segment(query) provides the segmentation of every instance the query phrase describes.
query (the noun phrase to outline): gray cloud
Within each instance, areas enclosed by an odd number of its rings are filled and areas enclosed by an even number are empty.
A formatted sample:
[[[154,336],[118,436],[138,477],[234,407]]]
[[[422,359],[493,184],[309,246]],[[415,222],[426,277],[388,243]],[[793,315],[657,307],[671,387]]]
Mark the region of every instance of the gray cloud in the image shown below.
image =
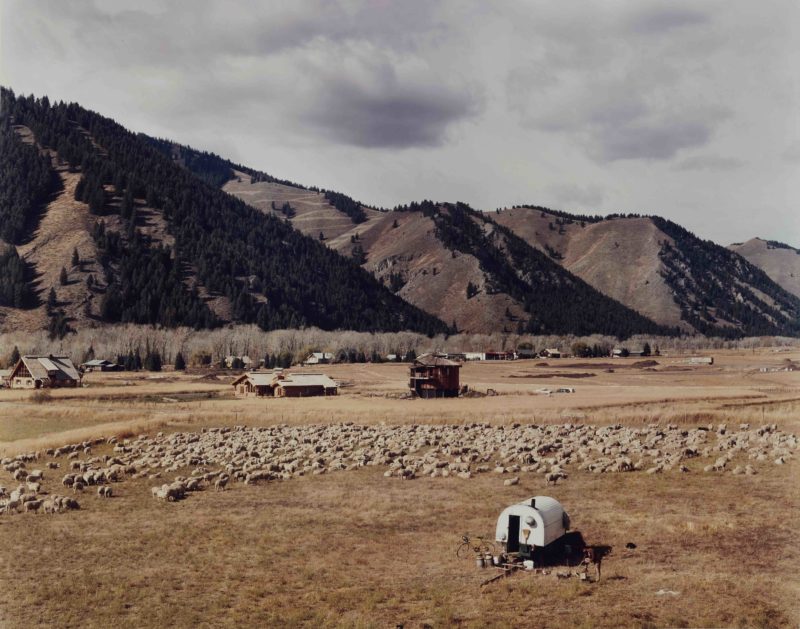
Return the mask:
[[[742,167],[745,163],[744,161],[736,158],[726,157],[715,155],[698,155],[681,159],[674,167],[675,170],[684,171],[728,171],[737,169]]]
[[[342,143],[369,148],[380,147],[405,148],[415,146],[420,147],[441,145],[445,141],[447,128],[454,123],[477,114],[483,105],[480,91],[461,84],[448,84],[445,77],[437,77],[425,63],[415,63],[412,70],[394,62],[387,56],[376,59],[375,50],[363,50],[356,53],[349,49],[342,65],[306,67],[308,96],[304,101],[308,104],[300,107],[302,120],[308,123],[315,131]]]
[[[660,160],[671,159],[682,149],[706,145],[711,137],[715,125],[711,118],[702,117],[678,117],[652,121],[635,119],[621,124],[603,125],[594,130],[592,153],[599,159],[609,161],[629,159],[647,159]]]
[[[1,0],[0,5],[0,82],[22,92],[81,102],[136,130],[168,137],[231,156],[241,162],[288,179],[337,189],[377,205],[390,206],[421,198],[462,199],[480,208],[537,200],[594,211],[651,212],[668,216],[706,237],[727,241],[745,239],[762,230],[764,219],[751,208],[767,208],[776,237],[800,239],[795,215],[786,211],[800,194],[800,180],[792,170],[800,153],[791,143],[800,101],[793,87],[800,29],[800,3],[781,0],[752,9],[752,0],[620,0],[592,3],[550,2],[488,3],[477,0],[394,2],[390,0],[229,0],[102,0]]]
[[[605,192],[602,186],[591,184],[563,183],[561,184],[553,184],[547,187],[547,192],[557,203],[559,207],[572,208],[576,208],[581,211],[591,211],[600,209],[605,198]]]
[[[631,30],[639,34],[650,35],[664,33],[676,29],[706,24],[709,20],[708,16],[701,11],[672,5],[665,5],[652,8],[645,8],[633,14],[627,23]]]

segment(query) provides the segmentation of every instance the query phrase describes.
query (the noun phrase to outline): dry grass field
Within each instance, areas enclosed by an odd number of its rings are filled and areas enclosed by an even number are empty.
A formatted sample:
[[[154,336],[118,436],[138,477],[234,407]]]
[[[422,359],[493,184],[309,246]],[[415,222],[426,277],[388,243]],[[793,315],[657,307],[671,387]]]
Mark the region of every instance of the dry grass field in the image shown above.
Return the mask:
[[[596,627],[800,627],[800,590],[797,512],[800,507],[798,464],[794,457],[785,466],[762,461],[755,476],[703,472],[700,460],[689,460],[690,472],[602,474],[574,471],[565,482],[547,488],[541,474],[521,474],[519,486],[503,486],[504,475],[480,474],[470,478],[420,478],[407,482],[383,476],[384,467],[369,467],[248,486],[238,482],[225,492],[202,491],[174,504],[153,499],[148,488],[161,482],[144,478],[113,484],[115,497],[105,501],[87,490],[77,511],[51,515],[22,513],[0,516],[0,627],[318,626],[367,627],[479,626]],[[405,390],[407,369],[404,365],[340,365],[321,368],[345,384],[337,398],[289,400],[243,400],[232,398],[226,381],[196,374],[89,374],[84,389],[53,392],[48,400],[33,400],[28,392],[0,391],[0,455],[5,456],[100,436],[192,430],[223,425],[317,424],[350,421],[358,423],[529,423],[644,424],[775,423],[784,431],[800,434],[800,377],[797,372],[767,371],[800,359],[800,352],[759,351],[755,353],[715,353],[715,366],[685,367],[679,357],[658,357],[652,371],[634,365],[635,359],[599,361],[557,360],[465,365],[461,380],[480,393],[493,388],[498,396],[426,401],[399,399]],[[588,543],[611,545],[599,584],[524,572],[481,588],[491,572],[454,556],[461,533],[491,533],[501,508],[540,493],[560,499]],[[60,469],[46,473],[43,490],[61,494]],[[575,394],[538,395],[536,389],[575,386]],[[14,486],[8,474],[0,470],[0,484]],[[93,455],[110,453],[111,445],[103,445]]]

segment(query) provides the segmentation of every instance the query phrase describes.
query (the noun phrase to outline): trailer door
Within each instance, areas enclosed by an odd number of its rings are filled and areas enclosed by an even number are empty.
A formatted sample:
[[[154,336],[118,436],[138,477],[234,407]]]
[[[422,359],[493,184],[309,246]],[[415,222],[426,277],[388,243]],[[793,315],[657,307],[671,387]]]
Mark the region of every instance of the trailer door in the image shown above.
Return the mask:
[[[519,552],[519,547],[520,515],[509,515],[508,525],[507,546],[507,552]]]

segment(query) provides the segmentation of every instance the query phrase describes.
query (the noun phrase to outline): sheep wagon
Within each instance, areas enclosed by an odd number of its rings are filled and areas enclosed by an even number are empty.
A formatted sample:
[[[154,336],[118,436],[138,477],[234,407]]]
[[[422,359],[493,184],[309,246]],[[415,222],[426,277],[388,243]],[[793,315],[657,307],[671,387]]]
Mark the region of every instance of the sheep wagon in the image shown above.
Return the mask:
[[[551,497],[537,496],[505,508],[497,520],[495,540],[504,546],[507,553],[518,553],[521,558],[532,558],[535,548],[543,549],[563,538],[569,528],[569,517],[559,502]]]

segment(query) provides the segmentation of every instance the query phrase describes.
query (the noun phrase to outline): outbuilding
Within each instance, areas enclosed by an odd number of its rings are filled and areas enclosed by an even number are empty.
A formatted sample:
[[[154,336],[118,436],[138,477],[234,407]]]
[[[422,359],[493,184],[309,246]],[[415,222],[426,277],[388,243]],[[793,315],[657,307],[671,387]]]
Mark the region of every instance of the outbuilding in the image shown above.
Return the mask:
[[[0,388],[7,387],[9,383],[10,376],[12,369],[0,369]]]
[[[93,359],[82,364],[81,367],[85,372],[102,371],[100,372],[112,371],[116,371],[120,368],[117,364],[105,359]]]
[[[510,506],[504,509],[497,520],[495,540],[499,543],[503,544],[507,553],[516,553],[525,558],[532,558],[535,548],[544,548],[558,541],[567,533],[570,524],[568,516],[560,503],[552,497],[536,496],[524,501]]]

